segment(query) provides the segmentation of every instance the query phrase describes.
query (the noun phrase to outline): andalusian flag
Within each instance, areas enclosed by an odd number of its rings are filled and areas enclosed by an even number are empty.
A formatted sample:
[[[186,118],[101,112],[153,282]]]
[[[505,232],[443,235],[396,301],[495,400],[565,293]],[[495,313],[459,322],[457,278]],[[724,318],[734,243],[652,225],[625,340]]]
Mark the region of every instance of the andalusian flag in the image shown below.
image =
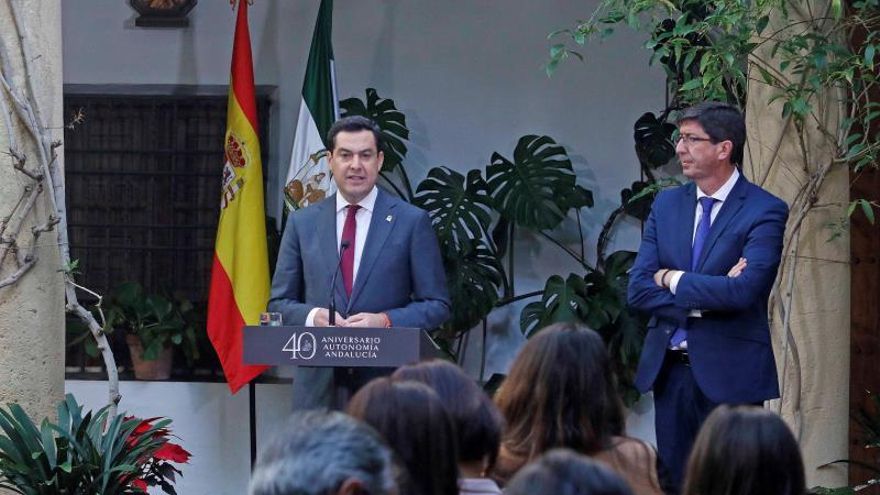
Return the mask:
[[[262,169],[250,42],[247,16],[248,0],[239,0],[232,57],[231,78],[228,94],[227,129],[225,139],[225,161],[222,174],[222,192],[219,221],[209,295],[207,324],[209,337],[219,357],[230,389],[234,393],[265,370],[266,366],[245,366],[242,361],[243,326],[258,324],[260,313],[264,311],[268,302],[270,286],[266,240]]]
[[[324,140],[331,126],[339,114],[331,36],[332,26],[332,0],[322,0],[319,10],[308,59],[293,147],[291,160],[284,190],[285,204],[288,211],[302,208],[319,201],[336,189],[331,178],[326,157],[326,144]]]

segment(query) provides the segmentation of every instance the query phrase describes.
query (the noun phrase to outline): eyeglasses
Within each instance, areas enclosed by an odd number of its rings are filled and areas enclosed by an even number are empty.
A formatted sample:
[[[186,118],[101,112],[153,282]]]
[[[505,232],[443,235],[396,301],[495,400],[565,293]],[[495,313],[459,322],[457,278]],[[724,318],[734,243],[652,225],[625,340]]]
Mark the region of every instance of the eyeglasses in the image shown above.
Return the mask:
[[[678,145],[679,142],[683,142],[686,147],[690,147],[695,144],[701,142],[711,142],[712,140],[711,138],[707,138],[690,135],[681,135],[676,139],[674,140],[674,144]]]

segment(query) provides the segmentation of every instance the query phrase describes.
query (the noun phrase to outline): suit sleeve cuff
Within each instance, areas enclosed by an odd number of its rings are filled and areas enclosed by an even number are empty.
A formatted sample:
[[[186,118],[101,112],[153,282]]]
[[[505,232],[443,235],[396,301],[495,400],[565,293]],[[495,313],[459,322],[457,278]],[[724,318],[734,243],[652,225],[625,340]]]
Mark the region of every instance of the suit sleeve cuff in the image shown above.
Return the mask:
[[[674,271],[670,278],[669,288],[672,294],[675,295],[677,290],[678,283],[685,272],[681,271]]]
[[[317,312],[322,308],[315,307],[310,310],[305,321],[305,326],[310,327],[316,326],[314,324],[314,320],[316,316]]]

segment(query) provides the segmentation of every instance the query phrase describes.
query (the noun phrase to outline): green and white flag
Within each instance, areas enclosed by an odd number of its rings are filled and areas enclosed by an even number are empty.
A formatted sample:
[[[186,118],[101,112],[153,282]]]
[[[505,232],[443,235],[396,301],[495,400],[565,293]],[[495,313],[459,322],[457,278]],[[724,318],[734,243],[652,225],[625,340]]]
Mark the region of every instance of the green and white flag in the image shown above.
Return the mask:
[[[331,179],[328,163],[325,139],[328,131],[339,115],[339,110],[336,86],[334,60],[331,40],[333,0],[322,0],[320,6],[310,49],[292,151],[292,155],[284,190],[285,203],[287,211],[296,210],[317,202],[335,191],[335,184]]]

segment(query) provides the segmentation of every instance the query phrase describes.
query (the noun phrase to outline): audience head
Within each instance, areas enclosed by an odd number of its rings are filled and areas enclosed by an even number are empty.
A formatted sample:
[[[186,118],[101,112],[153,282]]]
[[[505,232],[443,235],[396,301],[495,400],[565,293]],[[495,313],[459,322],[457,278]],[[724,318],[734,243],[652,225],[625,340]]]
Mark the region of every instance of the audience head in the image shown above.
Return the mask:
[[[457,436],[458,456],[459,464],[482,464],[482,471],[490,471],[498,455],[503,421],[500,413],[488,396],[461,368],[445,360],[437,359],[398,368],[391,377],[395,380],[410,380],[424,383],[433,389],[446,407],[452,419]]]
[[[623,433],[623,415],[622,404],[617,394],[609,357],[602,338],[593,330],[571,323],[553,324],[542,330],[525,344],[516,358],[505,381],[496,395],[496,401],[507,422],[507,428],[502,439],[503,448],[515,454],[532,458],[554,447],[566,447],[585,454],[593,454],[607,447],[611,437]]]
[[[342,413],[322,411],[312,411],[293,415],[281,433],[261,452],[253,472],[249,486],[249,495],[384,495],[394,493],[391,452],[372,428]]]
[[[454,495],[458,494],[457,477],[455,434],[451,418],[437,394],[425,384],[411,381],[394,382],[388,377],[373,379],[352,397],[347,409],[348,413],[374,427],[384,438],[396,455],[400,465],[407,469],[400,481],[401,495]]]
[[[684,495],[755,495],[769,493],[776,495],[802,495],[806,492],[804,470],[799,447],[791,431],[778,415],[758,407],[742,406],[738,407],[720,406],[711,413],[700,430],[691,453],[687,469]]]
[[[565,495],[632,495],[631,489],[615,472],[596,461],[567,449],[553,449],[521,469],[505,487],[505,495],[525,495],[542,494]]]

